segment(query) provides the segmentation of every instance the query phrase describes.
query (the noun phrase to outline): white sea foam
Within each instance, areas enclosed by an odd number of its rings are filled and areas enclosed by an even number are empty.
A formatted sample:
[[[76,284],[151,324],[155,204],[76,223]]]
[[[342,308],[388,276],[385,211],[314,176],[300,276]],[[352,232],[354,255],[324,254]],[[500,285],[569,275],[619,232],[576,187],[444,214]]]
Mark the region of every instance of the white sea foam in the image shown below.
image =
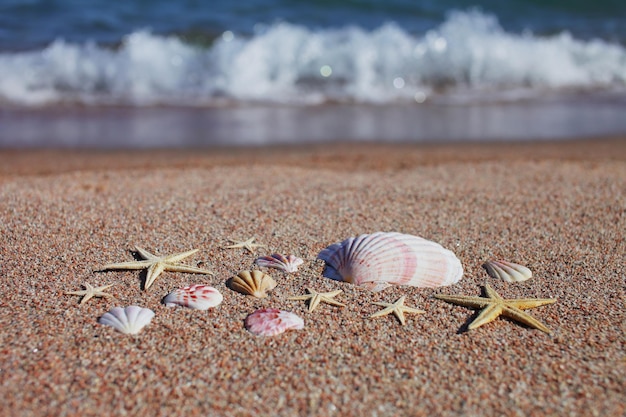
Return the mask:
[[[59,39],[43,50],[14,53],[0,53],[0,102],[22,105],[41,105],[60,102],[89,104],[172,105],[218,105],[225,102],[265,102],[311,104],[333,101],[381,103],[446,98],[473,101],[489,96],[511,99],[567,89],[626,89],[626,48],[599,40],[585,41],[574,39],[568,32],[542,38],[531,33],[516,34],[504,31],[493,16],[476,11],[452,13],[438,28],[422,34],[411,34],[392,22],[370,32],[357,27],[315,30],[287,23],[277,23],[259,29],[253,37],[246,37],[227,31],[208,48],[186,43],[175,37],[158,36],[146,31],[137,31],[126,36],[119,48],[113,49],[93,44],[72,44]]]

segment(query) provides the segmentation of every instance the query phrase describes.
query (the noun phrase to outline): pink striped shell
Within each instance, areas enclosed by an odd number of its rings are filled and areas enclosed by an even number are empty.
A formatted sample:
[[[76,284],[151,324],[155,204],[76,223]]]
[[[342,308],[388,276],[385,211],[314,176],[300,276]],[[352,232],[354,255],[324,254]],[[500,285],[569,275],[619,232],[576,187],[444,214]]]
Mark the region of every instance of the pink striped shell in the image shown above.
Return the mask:
[[[245,322],[245,327],[252,333],[258,336],[274,336],[289,330],[304,329],[304,320],[293,313],[272,308],[265,308],[257,310],[246,317]]]
[[[210,286],[197,284],[177,289],[167,295],[163,301],[167,307],[171,307],[177,305],[200,310],[206,310],[220,304],[223,300],[223,296],[217,289]]]
[[[451,285],[459,281],[463,274],[461,263],[454,253],[444,248],[437,243],[412,235],[397,233],[378,232],[350,238],[330,246],[320,252],[317,258],[326,261],[325,277],[354,284],[375,291],[380,291],[393,284],[421,287],[435,287]]]
[[[256,264],[262,267],[275,268],[289,273],[293,272],[297,272],[299,266],[303,264],[304,260],[293,255],[289,255],[285,256],[281,254],[276,253],[269,256],[260,257],[255,260]]]

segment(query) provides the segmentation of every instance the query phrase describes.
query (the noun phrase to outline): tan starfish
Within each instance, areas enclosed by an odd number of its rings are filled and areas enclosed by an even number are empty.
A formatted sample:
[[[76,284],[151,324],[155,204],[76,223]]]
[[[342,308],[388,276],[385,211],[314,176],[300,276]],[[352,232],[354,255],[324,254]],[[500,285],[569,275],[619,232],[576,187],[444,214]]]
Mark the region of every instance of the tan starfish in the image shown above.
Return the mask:
[[[181,260],[199,251],[196,249],[181,253],[159,257],[137,246],[136,250],[145,260],[118,263],[105,265],[101,270],[107,270],[122,269],[135,270],[148,269],[144,287],[146,291],[154,282],[159,275],[164,271],[203,274],[208,274],[210,275],[214,274],[210,271],[195,267],[184,265],[177,265]]]
[[[110,294],[106,293],[103,291],[113,286],[114,284],[107,285],[98,287],[94,287],[88,283],[83,284],[86,290],[65,292],[66,295],[82,295],[83,297],[79,304],[81,305],[85,303],[92,298],[94,297],[115,298]]]
[[[228,249],[232,249],[243,248],[247,250],[252,253],[255,253],[255,249],[259,247],[265,247],[265,245],[254,243],[253,243],[255,239],[256,238],[252,237],[248,239],[247,240],[238,242],[233,240],[232,239],[233,245],[226,246],[223,248]]]
[[[309,294],[300,296],[296,296],[288,297],[289,300],[309,300],[308,305],[308,311],[311,312],[322,302],[333,305],[342,307],[346,305],[332,299],[344,291],[338,290],[330,292],[323,292],[321,293],[311,289],[307,288]]]
[[[547,327],[530,315],[521,310],[529,309],[545,305],[555,303],[557,299],[504,299],[491,288],[489,284],[485,284],[485,290],[487,297],[459,296],[435,294],[434,297],[445,301],[463,306],[483,309],[479,315],[467,328],[471,330],[479,327],[494,320],[501,315],[525,324],[529,326],[550,334],[551,332]]]
[[[392,313],[398,318],[402,325],[405,325],[405,320],[404,313],[425,313],[425,311],[420,310],[410,307],[404,306],[405,296],[401,296],[396,302],[392,303],[375,302],[374,304],[381,306],[386,307],[386,308],[375,313],[368,317],[370,318],[374,318],[387,315]]]

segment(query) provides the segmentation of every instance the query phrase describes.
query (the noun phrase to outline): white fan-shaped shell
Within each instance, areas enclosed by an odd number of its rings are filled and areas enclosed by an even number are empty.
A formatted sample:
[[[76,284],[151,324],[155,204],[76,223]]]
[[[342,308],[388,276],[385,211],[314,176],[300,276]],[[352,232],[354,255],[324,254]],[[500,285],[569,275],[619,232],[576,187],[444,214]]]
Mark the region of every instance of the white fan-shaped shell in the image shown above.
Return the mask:
[[[223,296],[216,288],[209,286],[198,284],[177,289],[167,295],[163,301],[169,307],[178,305],[194,309],[205,310],[219,305],[223,300]]]
[[[293,272],[297,272],[298,266],[302,265],[304,261],[300,258],[293,255],[285,256],[281,254],[276,253],[269,256],[260,257],[255,260],[256,264],[262,267],[275,268],[289,273]]]
[[[454,253],[431,241],[412,235],[397,233],[378,232],[354,237],[332,245],[320,252],[317,258],[326,261],[324,276],[332,279],[349,282],[359,286],[364,286],[373,291],[380,291],[393,284],[423,287],[435,287],[451,285],[459,281],[463,274],[461,263]]]
[[[532,276],[532,272],[528,267],[504,260],[491,260],[484,263],[483,266],[491,277],[503,279],[508,282],[519,282],[529,280]]]
[[[115,307],[99,318],[99,323],[110,326],[123,333],[128,334],[136,334],[144,327],[149,324],[155,314],[152,310],[136,306],[130,306],[125,308],[119,307]]]
[[[271,336],[279,334],[289,330],[295,330],[304,328],[304,320],[293,313],[273,308],[266,308],[257,310],[246,317],[245,322],[245,327],[252,333],[258,336]]]

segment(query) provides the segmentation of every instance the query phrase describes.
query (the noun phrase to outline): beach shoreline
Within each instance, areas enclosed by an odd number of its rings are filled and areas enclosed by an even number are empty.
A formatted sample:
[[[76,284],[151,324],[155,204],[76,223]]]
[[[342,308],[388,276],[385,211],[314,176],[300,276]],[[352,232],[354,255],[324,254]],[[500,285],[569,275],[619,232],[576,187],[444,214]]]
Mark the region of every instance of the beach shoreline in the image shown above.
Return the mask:
[[[0,150],[0,283],[4,299],[0,315],[0,414],[15,416],[97,415],[334,416],[475,416],[624,415],[626,384],[626,285],[626,139],[617,138],[558,142],[417,145],[345,144],[329,146],[138,150]],[[323,248],[348,237],[380,230],[416,234],[439,243],[460,257],[465,276],[454,286],[432,289],[396,286],[376,293],[322,277],[323,263],[315,258]],[[527,311],[551,330],[550,335],[502,317],[469,332],[465,327],[477,316],[475,310],[434,299],[433,294],[480,295],[486,282],[505,298],[556,298],[556,303]],[[295,275],[267,270],[279,284],[266,299],[252,299],[231,291],[224,282],[239,271],[252,268],[256,257],[276,252],[300,256],[306,262]],[[212,270],[213,276],[164,272],[147,292],[141,289],[142,271],[98,271],[105,264],[132,260],[135,244],[160,255],[200,249],[183,263]],[[252,335],[242,326],[246,315],[263,306],[292,311],[305,320],[305,329],[265,338]],[[165,307],[161,299],[175,288],[198,283],[212,285],[225,296],[222,304],[205,312]],[[136,336],[124,335],[97,323],[98,317],[117,306],[140,305],[156,311],[152,323]],[[534,278],[517,284],[488,278],[481,263],[496,257],[528,265]],[[374,302],[392,302],[405,295],[407,305],[427,312],[407,315],[405,327],[392,315],[369,320],[378,309]],[[321,291],[343,290],[337,298],[346,308],[322,304],[311,313],[304,302],[286,298],[306,293],[306,287]],[[95,298],[80,306],[78,297],[64,292],[80,290],[84,284],[114,285],[109,291],[116,299]],[[223,248],[234,241],[252,237],[265,246],[254,253]]]

